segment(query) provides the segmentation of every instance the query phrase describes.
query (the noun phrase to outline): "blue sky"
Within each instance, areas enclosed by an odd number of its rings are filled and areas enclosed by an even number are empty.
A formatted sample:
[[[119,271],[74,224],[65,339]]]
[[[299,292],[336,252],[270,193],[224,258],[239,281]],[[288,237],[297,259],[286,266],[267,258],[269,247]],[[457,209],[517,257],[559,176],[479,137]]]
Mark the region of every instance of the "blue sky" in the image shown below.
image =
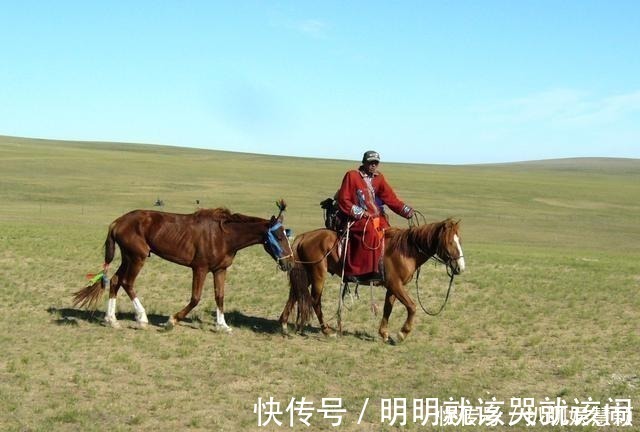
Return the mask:
[[[640,157],[640,0],[430,1],[28,1],[2,2],[0,34],[0,134],[57,139],[136,142],[283,155],[358,160],[366,149],[379,150],[384,161],[458,164],[572,157]]]

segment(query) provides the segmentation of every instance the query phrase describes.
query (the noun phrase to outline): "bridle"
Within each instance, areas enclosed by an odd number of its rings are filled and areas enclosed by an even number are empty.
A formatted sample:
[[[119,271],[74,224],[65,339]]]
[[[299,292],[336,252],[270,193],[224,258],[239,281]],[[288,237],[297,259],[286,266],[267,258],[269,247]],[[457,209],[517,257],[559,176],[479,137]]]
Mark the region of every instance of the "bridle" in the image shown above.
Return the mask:
[[[420,298],[419,281],[421,266],[416,269],[416,290],[418,302],[423,311],[430,316],[437,316],[442,312],[448,301],[453,285],[455,275],[460,274],[453,267],[453,262],[465,257],[462,255],[455,259],[450,257],[448,261],[446,261],[440,257],[437,253],[431,254],[426,253],[419,245],[414,243],[414,245],[421,254],[427,256],[427,260],[425,263],[430,259],[445,265],[447,270],[447,274],[450,278],[446,296],[440,308],[435,312],[428,311],[424,306]]]
[[[272,253],[272,257],[278,262],[284,260],[293,256],[293,252],[289,241],[289,237],[285,235],[289,247],[290,253],[284,257],[284,251],[274,233],[278,230],[283,226],[281,222],[278,221],[268,229],[265,235],[265,244]]]

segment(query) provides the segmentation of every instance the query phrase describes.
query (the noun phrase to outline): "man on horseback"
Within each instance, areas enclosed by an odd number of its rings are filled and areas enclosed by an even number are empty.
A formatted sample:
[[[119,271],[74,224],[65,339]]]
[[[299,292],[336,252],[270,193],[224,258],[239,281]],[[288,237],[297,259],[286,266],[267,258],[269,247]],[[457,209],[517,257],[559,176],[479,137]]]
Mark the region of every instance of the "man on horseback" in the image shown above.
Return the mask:
[[[362,165],[356,170],[350,170],[345,175],[340,188],[337,193],[337,201],[341,211],[349,223],[349,238],[344,265],[345,280],[369,281],[382,280],[381,258],[384,250],[384,230],[390,226],[382,206],[387,205],[393,212],[408,219],[413,216],[414,210],[399,199],[382,174],[378,170],[380,159],[379,153],[375,151],[368,151],[363,154]]]

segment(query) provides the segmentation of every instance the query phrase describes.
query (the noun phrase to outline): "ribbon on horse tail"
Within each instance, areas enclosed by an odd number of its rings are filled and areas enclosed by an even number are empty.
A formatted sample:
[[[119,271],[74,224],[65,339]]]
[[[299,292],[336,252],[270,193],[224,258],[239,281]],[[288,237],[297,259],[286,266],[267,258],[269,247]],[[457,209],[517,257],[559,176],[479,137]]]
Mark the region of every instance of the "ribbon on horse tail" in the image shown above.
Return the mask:
[[[89,279],[87,286],[91,286],[100,281],[102,281],[102,284],[103,288],[108,288],[110,282],[108,277],[106,273],[106,267],[105,270],[101,271],[95,275],[90,273],[89,272],[86,276],[88,280]]]
[[[94,275],[95,274],[88,274],[86,275],[89,280],[87,284],[88,285],[92,285],[94,284],[103,278],[104,274],[104,272],[102,271],[98,273]]]

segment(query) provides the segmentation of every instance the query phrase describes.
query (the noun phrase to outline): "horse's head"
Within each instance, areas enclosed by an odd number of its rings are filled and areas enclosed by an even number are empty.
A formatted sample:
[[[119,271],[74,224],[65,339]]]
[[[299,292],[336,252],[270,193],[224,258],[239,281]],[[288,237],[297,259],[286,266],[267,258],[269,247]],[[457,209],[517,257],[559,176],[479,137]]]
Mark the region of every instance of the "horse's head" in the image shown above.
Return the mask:
[[[465,262],[459,232],[459,225],[460,221],[455,221],[448,219],[443,223],[439,244],[436,250],[436,253],[440,259],[444,262],[454,275],[459,274],[465,270]]]
[[[265,234],[264,243],[264,247],[266,251],[278,264],[282,271],[288,271],[292,269],[294,264],[294,258],[289,239],[290,230],[284,228],[283,223],[283,213],[286,208],[286,203],[281,199],[277,204],[280,211],[278,216],[272,216],[267,230]]]

